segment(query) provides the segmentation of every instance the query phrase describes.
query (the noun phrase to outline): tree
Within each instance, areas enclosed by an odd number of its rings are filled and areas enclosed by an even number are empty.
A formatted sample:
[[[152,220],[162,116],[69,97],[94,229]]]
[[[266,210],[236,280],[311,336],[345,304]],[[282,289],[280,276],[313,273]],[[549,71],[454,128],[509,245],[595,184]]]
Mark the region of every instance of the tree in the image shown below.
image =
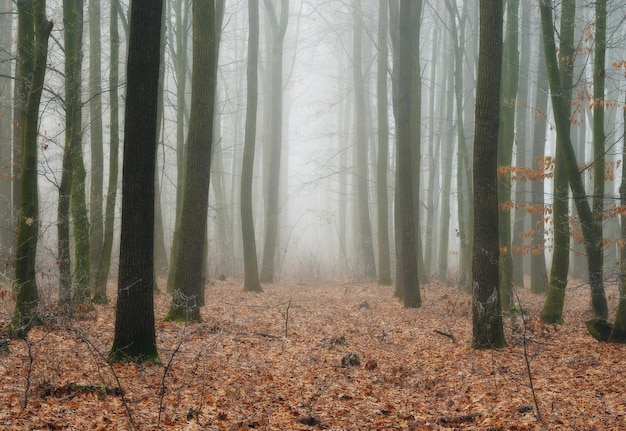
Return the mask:
[[[457,142],[457,173],[456,177],[457,193],[458,233],[460,244],[460,266],[459,287],[469,289],[470,272],[472,264],[472,251],[473,231],[470,227],[473,223],[473,201],[472,166],[470,158],[470,153],[466,140],[466,136],[463,107],[467,102],[464,98],[463,66],[466,47],[465,38],[466,26],[468,19],[468,2],[463,2],[463,10],[462,15],[459,13],[456,0],[446,0],[446,5],[453,23],[449,27],[453,41],[454,53],[454,87],[456,114]]]
[[[618,306],[611,330],[609,336],[609,340],[613,342],[626,343],[626,247],[620,247],[620,274],[621,276],[619,288],[620,293]],[[626,135],[622,137],[622,177],[619,189],[620,197],[620,206],[626,209],[626,162]],[[626,213],[620,212],[620,222],[621,228],[620,235],[622,241],[626,241]],[[623,112],[623,123],[626,127],[626,109]],[[603,0],[597,3],[605,3]]]
[[[217,65],[219,46],[219,35],[224,4],[222,0],[193,0],[193,42],[192,96],[187,143],[186,164],[178,252],[174,263],[176,275],[171,306],[165,319],[177,321],[183,320],[200,321],[199,307],[203,303],[204,281],[203,271],[206,251],[207,221],[211,156],[214,137],[214,116],[217,79]]]
[[[185,143],[185,126],[188,121],[188,109],[185,96],[189,63],[187,54],[188,40],[188,32],[191,4],[191,0],[177,0],[173,3],[173,12],[175,16],[175,23],[172,27],[175,31],[171,38],[176,40],[176,49],[173,54],[175,63],[174,70],[177,82],[176,93],[176,110],[177,114],[176,123],[176,217],[174,225],[174,232],[170,256],[170,268],[167,281],[167,292],[173,292],[174,284],[176,277],[176,268],[174,264],[177,260],[177,255],[179,248],[180,214],[182,206],[186,152]]]
[[[513,153],[513,146],[515,138],[515,115],[519,76],[518,30],[519,10],[519,0],[508,0],[506,11],[506,34],[503,45],[502,87],[500,93],[500,123],[498,139],[498,165],[503,167],[512,165]],[[500,249],[500,281],[501,303],[504,309],[509,309],[513,304],[513,264],[511,248],[511,210],[501,210],[499,214],[499,222],[498,226]],[[499,176],[498,186],[499,204],[504,205],[511,201],[511,176],[505,174]]]
[[[83,2],[75,0],[63,0],[65,55],[65,95],[66,117],[65,145],[63,157],[63,171],[59,191],[58,222],[58,259],[61,279],[59,301],[67,306],[71,300],[71,293],[72,278],[75,290],[73,300],[78,303],[83,303],[90,299],[89,223],[86,204],[85,185],[86,173],[83,160],[82,145],[82,103],[81,99],[82,67]],[[73,277],[71,276],[69,252],[70,248],[70,212],[73,220],[74,234],[75,268]]]
[[[388,71],[388,8],[386,0],[379,0],[378,43],[377,80],[378,144],[376,179],[377,207],[377,219],[378,227],[377,231],[379,268],[378,275],[378,284],[387,286],[392,284],[390,261],[388,202],[387,180],[389,144],[387,69]]]
[[[593,222],[593,215],[587,197],[583,181],[577,163],[569,132],[570,99],[566,96],[571,88],[568,72],[562,77],[563,72],[559,72],[559,62],[556,56],[552,10],[552,0],[541,0],[540,7],[544,50],[552,98],[552,103],[557,134],[557,166],[559,162],[559,152],[580,220],[587,256],[591,294],[591,301],[594,317],[599,321],[605,321],[608,316],[608,310],[602,277],[602,240],[598,238]],[[553,287],[554,294],[551,296],[552,281],[551,280],[541,317],[545,321],[560,321],[561,317],[558,309],[562,309],[562,299],[564,295],[564,287]],[[562,19],[571,24],[574,22],[575,5],[572,0],[566,0],[563,5],[565,9]],[[573,55],[567,57],[567,43],[562,42],[559,56],[566,59],[565,66],[571,61]],[[556,224],[558,222],[555,207],[553,209]],[[571,18],[565,11],[573,10]],[[563,198],[555,197],[555,203]],[[553,256],[553,270],[556,263]],[[566,280],[566,273],[562,279]]]
[[[12,2],[8,0],[1,0],[0,5],[0,28],[4,29],[0,33],[0,107],[0,155],[0,263],[0,272],[8,268],[7,262],[10,262],[14,240],[12,225],[13,211],[11,178],[12,174],[12,148],[11,129],[12,117],[9,105],[12,95],[12,81],[9,77],[11,69],[10,47],[13,25]]]
[[[545,222],[544,181],[533,181],[531,185],[531,193],[534,202],[541,211],[533,211],[531,216],[532,236],[530,266],[531,264],[530,290],[535,293],[544,293],[547,289],[548,279],[545,254]],[[545,62],[539,61],[537,76],[535,103],[534,109],[537,113],[533,122],[533,145],[532,150],[536,157],[545,153],[545,144],[547,123],[548,95],[548,83]],[[539,161],[539,169],[544,170],[544,161],[542,157]]]
[[[118,96],[119,74],[119,47],[120,43],[117,18],[119,6],[119,0],[111,0],[110,11],[110,43],[111,47],[109,77],[110,127],[109,164],[109,171],[105,212],[103,243],[94,289],[93,302],[98,303],[107,303],[106,289],[111,259],[113,241],[116,195],[117,197],[117,186],[119,168],[118,163],[119,141],[119,103]]]
[[[280,17],[279,17],[272,0],[264,0],[272,30],[270,62],[271,76],[271,85],[270,96],[271,100],[269,149],[266,153],[268,166],[267,190],[265,205],[265,237],[260,278],[261,282],[274,283],[274,275],[276,251],[278,240],[279,200],[282,141],[283,89],[283,53],[284,39],[288,23],[289,9],[289,0],[281,0]]]
[[[52,29],[52,22],[47,20],[45,15],[46,5],[45,0],[17,1],[18,25],[18,37],[17,60],[19,77],[17,95],[21,99],[19,113],[21,158],[20,205],[17,238],[15,272],[15,309],[9,333],[22,338],[37,320],[38,289],[36,279],[36,256],[39,233],[39,208],[37,170],[38,148],[37,141],[39,120],[39,107],[45,78],[49,36]]]
[[[122,179],[122,217],[115,333],[112,348],[109,354],[109,362],[132,361],[158,361],[154,321],[154,305],[153,301],[154,281],[153,272],[154,206],[156,147],[157,107],[160,55],[160,35],[162,8],[162,0],[134,0],[131,6],[127,72],[127,87],[124,135],[124,157]]]
[[[502,58],[503,17],[502,2],[498,0],[480,0],[480,36],[474,143],[473,173],[475,200],[473,257],[472,258],[472,275],[473,293],[472,300],[473,332],[472,347],[477,348],[500,348],[506,345],[502,321],[499,286],[499,264],[498,216],[497,175],[497,141],[499,125],[500,85],[501,80]]]
[[[359,274],[367,278],[372,279],[376,277],[376,270],[369,205],[368,175],[368,143],[366,126],[365,83],[363,72],[362,27],[362,8],[360,0],[353,0],[353,50],[352,63],[353,79],[354,115],[355,129],[354,136],[356,183],[356,218],[355,223],[358,227],[356,242],[357,246],[356,254],[357,258],[356,266]]]
[[[595,246],[598,251],[598,258],[599,279],[603,279],[604,259],[604,246],[603,242],[604,238],[603,226],[604,222],[605,180],[605,171],[606,167],[605,158],[606,149],[605,144],[606,140],[605,135],[605,72],[607,36],[607,0],[596,0],[595,5],[596,16],[595,29],[595,49],[593,73],[593,131],[593,190],[592,207],[593,217],[592,222],[596,240]]]
[[[252,192],[252,186],[254,163],[258,95],[259,17],[258,0],[250,0],[248,3],[249,25],[248,51],[247,88],[246,119],[241,181],[241,214],[244,266],[244,291],[262,291],[259,278],[253,215]]]
[[[104,165],[103,144],[102,93],[101,28],[101,0],[89,0],[88,6],[89,20],[89,95],[90,137],[91,158],[90,179],[89,208],[90,231],[89,238],[90,274],[94,279],[97,275],[102,258],[104,236],[103,227],[103,170]]]
[[[570,140],[571,133],[569,121],[561,129],[557,129],[557,146],[555,154],[554,176],[553,221],[554,227],[553,254],[548,287],[543,309],[540,314],[542,321],[549,323],[562,323],[562,314],[569,264],[570,232],[568,200],[569,196],[565,156],[564,150],[559,140]],[[563,1],[560,32],[561,40],[559,52],[560,68],[554,75],[559,75],[560,85],[556,94],[561,104],[561,109],[565,110],[565,104],[570,105],[573,82],[575,1]],[[553,82],[549,82],[554,94]],[[569,106],[566,113],[569,117]],[[551,48],[545,47],[546,52]]]
[[[396,292],[400,294],[406,307],[419,307],[421,303],[417,265],[416,229],[415,225],[412,184],[412,150],[411,129],[413,69],[414,38],[412,32],[417,30],[412,20],[415,16],[413,8],[421,6],[421,1],[416,2],[412,0],[401,0],[398,18],[398,38],[394,40],[394,94],[394,112],[396,124],[397,138],[395,206],[394,210],[396,243]]]

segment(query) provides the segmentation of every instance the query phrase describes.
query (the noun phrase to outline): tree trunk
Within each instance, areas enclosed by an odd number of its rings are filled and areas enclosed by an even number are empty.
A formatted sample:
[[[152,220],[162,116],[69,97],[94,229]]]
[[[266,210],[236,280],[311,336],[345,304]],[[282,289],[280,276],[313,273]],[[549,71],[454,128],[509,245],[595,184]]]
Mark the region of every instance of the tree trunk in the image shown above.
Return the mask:
[[[167,292],[173,292],[176,275],[176,268],[174,264],[178,259],[180,223],[180,213],[182,209],[183,186],[185,181],[185,162],[186,158],[185,135],[186,116],[187,108],[185,94],[186,94],[188,66],[189,62],[187,56],[188,38],[187,31],[189,25],[190,9],[191,0],[176,0],[173,8],[175,16],[175,34],[171,37],[176,40],[175,61],[175,74],[177,82],[176,95],[176,110],[177,114],[176,129],[176,212],[173,237],[170,252],[170,267],[167,282]]]
[[[412,22],[414,7],[418,7],[417,2],[410,0],[401,0],[398,21],[398,38],[394,47],[394,112],[396,124],[397,142],[395,203],[396,261],[396,291],[400,294],[405,307],[421,307],[421,299],[417,266],[416,228],[415,224],[412,186],[412,156],[411,125],[413,61],[412,56],[414,49],[412,45],[416,39],[412,35],[412,31],[417,31]]]
[[[362,13],[360,0],[353,0],[353,83],[355,134],[354,148],[356,157],[355,161],[357,202],[356,207],[358,222],[356,264],[358,274],[368,279],[375,279],[376,271],[369,206],[368,177],[368,143],[366,130],[365,107],[365,85],[362,67]]]
[[[552,16],[552,0],[542,0],[540,6],[545,55],[550,84],[557,136],[557,149],[562,151],[562,159],[581,223],[582,232],[584,237],[589,269],[589,281],[591,289],[591,300],[594,318],[601,320],[606,320],[608,316],[608,308],[604,291],[602,276],[602,249],[597,245],[602,243],[597,237],[593,224],[593,216],[589,204],[568,131],[570,126],[569,121],[570,108],[569,103],[569,97],[563,97],[564,94],[569,94],[570,82],[559,75],[559,63],[556,57]],[[567,54],[563,49],[567,46],[562,43],[559,55],[563,58],[573,58],[571,57],[562,57]],[[565,13],[562,21],[573,22],[573,13],[571,21]],[[563,5],[565,6],[573,0],[569,0]],[[571,5],[571,9],[575,9],[575,5]],[[563,29],[560,35],[563,39]]]
[[[110,43],[111,47],[110,56],[109,82],[110,124],[109,169],[105,214],[104,231],[102,252],[94,289],[93,302],[103,304],[108,302],[106,291],[111,259],[114,231],[115,210],[119,165],[118,161],[119,143],[119,101],[118,97],[119,73],[119,47],[120,43],[117,17],[119,5],[119,0],[111,0],[110,12]]]
[[[519,68],[518,99],[516,117],[516,132],[517,136],[516,163],[516,167],[531,167],[532,163],[528,137],[528,113],[530,104],[529,97],[531,42],[530,17],[533,8],[521,7],[521,42]],[[524,287],[524,277],[528,270],[529,249],[524,231],[528,230],[528,213],[525,207],[515,209],[511,247],[513,263],[512,282],[514,287]],[[528,185],[527,181],[516,181],[514,202],[529,204]],[[531,195],[533,199],[536,197]]]
[[[247,86],[246,118],[241,180],[241,194],[240,203],[242,230],[244,266],[244,291],[262,292],[262,288],[259,280],[257,256],[253,214],[252,189],[255,149],[257,116],[258,94],[259,21],[258,0],[250,0],[248,4],[249,24],[248,53]]]
[[[507,7],[506,33],[503,50],[502,85],[500,93],[500,123],[498,139],[498,166],[502,169],[511,168],[513,158],[513,146],[515,138],[515,114],[519,75],[518,32],[519,6],[519,0],[508,0]],[[509,172],[498,175],[498,202],[500,206],[498,225],[499,229],[500,259],[500,284],[501,304],[504,310],[511,308],[514,304],[513,291],[513,265],[511,245],[511,211],[507,206],[511,199],[511,176]]]
[[[52,22],[47,20],[45,16],[46,0],[36,0],[32,2],[17,1],[18,21],[18,63],[19,89],[18,95],[22,101],[19,118],[21,155],[20,210],[17,237],[15,272],[15,310],[9,330],[10,335],[24,337],[28,331],[37,321],[38,290],[36,279],[36,256],[39,233],[39,211],[37,170],[38,166],[37,157],[39,149],[37,141],[38,131],[39,108],[45,75],[49,36],[52,29]]]
[[[480,6],[480,39],[477,88],[476,93],[476,117],[475,122],[473,174],[476,203],[475,207],[474,228],[475,234],[473,246],[472,273],[473,295],[472,303],[473,317],[473,332],[472,347],[477,348],[500,348],[506,345],[503,328],[500,299],[498,258],[499,252],[498,225],[497,164],[497,144],[499,121],[500,87],[502,64],[502,1],[481,1]]]
[[[124,157],[122,181],[122,218],[120,248],[120,260],[114,341],[108,358],[110,362],[131,361],[139,362],[146,361],[159,362],[155,335],[153,294],[154,288],[153,261],[156,142],[158,88],[160,57],[160,34],[162,11],[162,0],[133,0],[131,7],[127,71],[127,89],[124,138]]]
[[[531,257],[530,261],[531,267],[530,290],[535,293],[543,293],[547,291],[548,279],[545,251],[545,223],[546,211],[544,199],[544,183],[543,178],[532,181],[531,188],[531,195],[538,210],[533,211],[531,215],[531,225],[533,233],[531,243]],[[545,152],[548,100],[548,82],[545,62],[539,61],[537,76],[535,103],[535,118],[533,122],[533,154],[540,159],[533,161],[538,165],[537,169],[543,173],[545,169],[545,164],[543,156]]]
[[[270,120],[271,124],[269,144],[270,148],[268,152],[269,157],[268,164],[267,189],[265,207],[265,237],[260,278],[261,282],[274,283],[276,251],[278,244],[279,198],[282,143],[283,85],[283,52],[284,38],[288,22],[289,8],[289,0],[281,0],[280,19],[271,0],[264,0],[267,8],[272,30],[271,55],[271,107]]]
[[[626,343],[626,247],[622,246],[620,249],[620,272],[621,278],[619,288],[620,293],[618,306],[609,338],[610,341],[622,343]],[[620,212],[620,219],[621,229],[620,233],[622,242],[626,242],[626,215],[623,211],[626,206],[626,162],[626,135],[622,137],[622,168],[621,172],[622,176],[621,183],[619,188],[620,198],[620,205],[622,208],[622,212]],[[623,110],[623,124],[626,128],[626,110]],[[605,4],[604,0],[600,1]]]
[[[71,169],[69,178],[70,184],[70,211],[73,222],[74,244],[74,302],[81,304],[91,299],[90,285],[89,222],[87,210],[85,187],[86,172],[84,165],[82,147],[82,103],[81,99],[82,67],[83,0],[63,0],[65,32],[65,52],[66,60],[65,64],[66,114],[65,151],[69,153]]]
[[[11,132],[13,117],[10,109],[2,108],[0,118],[0,272],[6,273],[11,266],[13,247],[15,239],[13,233],[12,172],[12,139]],[[0,106],[8,107],[12,104],[13,84],[10,78],[12,61],[11,54],[11,37],[13,33],[13,23],[12,4],[11,0],[0,0],[0,7],[0,57]]]
[[[607,0],[595,0],[596,16],[595,49],[593,76],[593,170],[593,197],[592,201],[593,223],[593,228],[595,232],[595,242],[594,246],[597,250],[598,268],[589,267],[590,270],[597,270],[601,272],[595,275],[599,280],[603,280],[604,268],[604,236],[603,227],[604,221],[605,181],[605,173],[606,169],[605,162],[605,117],[604,113],[605,107],[605,73],[607,33]],[[592,299],[596,296],[592,286]],[[596,317],[608,318],[608,315]]]
[[[221,28],[221,15],[223,11],[223,0],[211,1],[206,3],[201,0],[194,0],[193,5],[193,50],[192,95],[187,146],[187,154],[180,228],[179,249],[174,263],[176,274],[172,303],[165,320],[184,321],[188,320],[195,321],[200,320],[199,308],[203,299],[203,264],[206,247],[209,183],[209,175],[214,134],[214,115],[217,80],[217,65],[219,45],[219,32]]]
[[[452,131],[453,127],[454,106],[454,68],[449,67],[450,61],[445,59],[443,70],[447,71],[446,76],[445,120],[442,120],[449,131],[444,138],[441,163],[442,177],[441,201],[439,250],[437,271],[438,279],[442,282],[448,282],[448,273],[449,269],[448,260],[451,210],[450,206],[451,196],[452,167],[454,148],[454,143]]]
[[[90,270],[91,276],[96,278],[102,258],[103,244],[103,168],[104,164],[103,147],[102,95],[101,51],[101,0],[89,0],[88,8],[89,18],[89,86],[90,97],[89,101],[91,157],[89,207],[90,231],[89,242]]]
[[[378,284],[385,286],[392,284],[390,261],[389,228],[387,171],[389,147],[388,104],[387,74],[388,66],[388,10],[387,1],[379,0],[378,45],[377,84],[377,102],[378,146],[376,178],[377,208],[377,221],[378,259],[379,263]]]

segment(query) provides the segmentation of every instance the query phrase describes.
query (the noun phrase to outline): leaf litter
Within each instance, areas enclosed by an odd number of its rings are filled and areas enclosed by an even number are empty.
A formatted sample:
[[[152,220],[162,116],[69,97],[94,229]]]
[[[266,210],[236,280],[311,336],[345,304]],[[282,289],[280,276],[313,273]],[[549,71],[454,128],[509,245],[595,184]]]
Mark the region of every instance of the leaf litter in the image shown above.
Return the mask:
[[[107,364],[105,359],[113,339],[114,305],[99,305],[77,320],[48,319],[46,324],[31,331],[26,340],[8,340],[8,351],[0,352],[0,430],[152,430],[161,429],[184,430],[602,430],[626,430],[626,393],[623,388],[626,346],[598,343],[587,334],[584,322],[590,317],[588,291],[583,288],[568,289],[564,316],[566,325],[543,325],[537,318],[544,297],[520,290],[520,307],[525,312],[508,314],[504,317],[508,348],[497,350],[471,350],[471,303],[468,295],[451,286],[433,282],[422,287],[424,306],[418,309],[405,309],[393,295],[393,288],[360,283],[328,284],[281,283],[265,287],[262,294],[243,293],[239,282],[217,281],[207,289],[201,324],[168,323],[158,319],[166,313],[170,297],[158,292],[155,297],[157,343],[162,364]],[[1,305],[0,324],[10,317],[10,304]],[[530,365],[537,405],[530,387],[526,358]]]

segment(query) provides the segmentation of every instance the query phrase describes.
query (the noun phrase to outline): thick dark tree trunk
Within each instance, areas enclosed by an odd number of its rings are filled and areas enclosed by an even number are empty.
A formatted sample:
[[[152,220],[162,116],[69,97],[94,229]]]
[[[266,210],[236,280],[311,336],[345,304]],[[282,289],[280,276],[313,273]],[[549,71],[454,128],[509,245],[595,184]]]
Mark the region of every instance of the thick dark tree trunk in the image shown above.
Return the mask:
[[[472,270],[473,297],[472,301],[473,319],[473,332],[472,347],[477,348],[500,348],[506,345],[502,321],[499,286],[499,274],[498,207],[497,184],[497,148],[499,121],[500,87],[502,62],[502,5],[500,1],[482,0],[480,4],[480,40],[477,89],[476,94],[476,118],[475,123],[473,171],[475,201],[474,234]]]
[[[155,331],[153,294],[154,288],[153,263],[154,220],[157,108],[160,55],[160,35],[162,8],[162,0],[134,0],[131,7],[129,52],[127,70],[127,88],[124,139],[124,156],[122,180],[122,219],[120,249],[120,260],[114,341],[109,356],[110,362],[129,361],[158,361]]]

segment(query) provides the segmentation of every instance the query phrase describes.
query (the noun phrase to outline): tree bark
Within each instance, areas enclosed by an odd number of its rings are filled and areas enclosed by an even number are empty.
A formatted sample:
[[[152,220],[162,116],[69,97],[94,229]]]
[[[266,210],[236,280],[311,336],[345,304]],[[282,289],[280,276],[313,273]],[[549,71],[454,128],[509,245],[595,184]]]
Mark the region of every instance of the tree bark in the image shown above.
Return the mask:
[[[388,162],[389,144],[387,71],[388,67],[388,2],[384,0],[379,0],[378,45],[377,80],[378,146],[376,178],[377,208],[377,221],[378,259],[379,263],[378,284],[386,286],[392,284],[390,261],[389,229],[387,168]]]
[[[271,55],[271,94],[270,133],[268,157],[268,174],[266,182],[267,188],[265,207],[265,235],[260,280],[267,283],[273,283],[275,278],[275,267],[276,251],[278,244],[279,200],[282,141],[283,89],[283,53],[284,39],[288,23],[289,7],[289,0],[281,0],[280,19],[271,0],[264,0],[267,8],[272,30]]]
[[[502,64],[502,23],[503,19],[502,4],[499,0],[480,0],[480,39],[477,88],[476,93],[476,111],[474,145],[473,173],[475,197],[474,235],[472,269],[473,295],[472,299],[473,329],[472,347],[477,348],[500,348],[506,345],[503,328],[499,287],[499,252],[498,225],[497,166],[497,143],[499,124],[500,87]]]
[[[591,291],[591,300],[594,318],[601,320],[606,320],[608,316],[608,310],[602,277],[602,250],[598,245],[600,240],[597,236],[593,224],[593,217],[576,159],[569,133],[569,98],[563,96],[571,87],[570,82],[559,75],[559,63],[556,57],[552,16],[552,0],[541,0],[540,7],[545,55],[552,97],[552,102],[557,133],[557,151],[561,151],[564,168],[567,173],[567,178],[573,195],[580,221],[586,249],[589,269],[589,280]],[[563,43],[558,55],[563,56],[565,47]],[[561,20],[567,20],[566,16]]]
[[[127,71],[127,89],[124,138],[124,158],[122,180],[122,219],[120,249],[120,260],[114,341],[108,358],[110,362],[131,361],[137,362],[146,361],[158,362],[154,322],[154,309],[153,294],[154,288],[153,261],[154,221],[157,109],[160,56],[160,34],[162,10],[162,0],[133,0],[131,7]]]
[[[39,211],[37,170],[39,109],[46,69],[49,36],[52,29],[52,22],[47,20],[45,14],[46,4],[45,0],[30,1],[17,1],[18,21],[18,56],[19,96],[22,100],[19,118],[21,155],[20,210],[17,237],[15,272],[15,310],[9,330],[10,334],[22,338],[37,321],[38,290],[36,279],[36,256],[39,233]]]
[[[15,239],[13,232],[12,172],[12,139],[11,132],[13,117],[10,109],[2,108],[0,118],[0,271],[5,272],[12,266],[11,262],[13,258],[13,247]],[[12,4],[11,0],[0,0],[0,7],[0,54],[0,105],[7,108],[12,104],[13,90],[13,84],[10,78],[12,61],[11,56],[11,37],[13,33],[13,23]]]
[[[203,302],[204,280],[203,272],[206,247],[209,186],[211,158],[214,136],[214,118],[217,77],[217,65],[219,46],[219,34],[223,9],[223,0],[214,1],[194,0],[193,5],[193,50],[192,95],[187,144],[187,154],[180,229],[179,247],[175,261],[176,275],[171,306],[165,319],[177,321],[200,321],[199,309]]]
[[[519,0],[508,0],[507,5],[506,34],[503,48],[502,87],[500,93],[500,123],[498,139],[498,164],[499,168],[511,167],[513,159],[513,146],[515,138],[515,119],[516,101],[519,77],[518,30],[519,8]],[[498,176],[498,201],[500,206],[499,217],[500,273],[500,284],[501,304],[504,309],[509,309],[514,305],[513,292],[513,263],[511,245],[511,210],[506,208],[511,199],[511,175],[506,172]]]
[[[258,0],[249,0],[248,4],[249,24],[248,53],[247,86],[246,118],[241,180],[241,193],[240,204],[242,231],[244,266],[244,291],[262,292],[262,288],[259,280],[257,256],[253,214],[252,189],[256,136],[258,93],[258,67],[259,45],[259,15]]]
[[[103,172],[104,164],[103,145],[102,92],[101,29],[101,0],[89,0],[88,6],[89,22],[89,83],[90,93],[89,104],[91,159],[90,176],[89,210],[90,230],[89,240],[90,274],[94,279],[97,275],[102,258],[103,244],[103,222]]]
[[[396,124],[397,142],[395,204],[394,215],[395,219],[396,251],[396,290],[400,295],[405,307],[415,308],[421,306],[421,298],[417,265],[416,228],[415,224],[412,185],[412,164],[411,125],[413,60],[412,61],[413,48],[412,44],[415,39],[411,35],[412,31],[416,31],[412,21],[413,14],[411,9],[417,5],[413,0],[401,0],[398,21],[398,36],[397,43],[394,47],[394,112]]]
[[[103,239],[102,251],[94,288],[93,302],[103,304],[108,302],[106,291],[111,259],[114,232],[115,206],[117,193],[119,165],[118,161],[119,145],[119,101],[118,97],[119,75],[119,47],[120,43],[117,17],[119,5],[119,0],[111,0],[110,11],[110,44],[111,48],[110,55],[109,81],[110,125],[109,166]]]

